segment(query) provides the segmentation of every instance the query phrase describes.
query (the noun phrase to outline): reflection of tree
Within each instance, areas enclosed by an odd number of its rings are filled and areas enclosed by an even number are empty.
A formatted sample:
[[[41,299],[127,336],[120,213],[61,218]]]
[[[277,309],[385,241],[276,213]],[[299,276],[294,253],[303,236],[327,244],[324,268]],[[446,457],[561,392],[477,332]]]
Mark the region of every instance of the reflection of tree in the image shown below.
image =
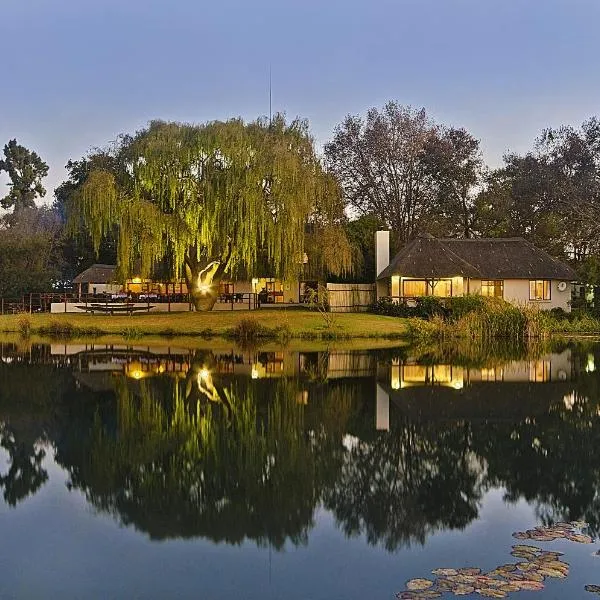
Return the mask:
[[[563,402],[552,405],[547,414],[517,423],[486,424],[473,433],[473,450],[488,462],[488,485],[506,487],[506,501],[515,502],[521,498],[536,503],[538,512],[543,521],[547,523],[564,520],[583,519],[589,523],[595,536],[600,534],[600,405],[597,394],[594,401],[575,390],[565,396]]]
[[[114,432],[98,418],[77,455],[71,453],[68,458],[72,485],[83,490],[93,504],[157,538],[200,535],[237,544],[247,538],[281,547],[288,538],[295,544],[305,541],[315,507],[331,470],[328,464],[332,453],[323,451],[327,441],[321,434],[310,435],[304,424],[305,407],[298,403],[297,387],[285,382],[278,384],[267,405],[259,402],[251,387],[236,385],[223,388],[220,394],[227,399],[230,410],[215,402],[190,402],[185,386],[173,385],[170,398],[153,381],[136,382],[136,392],[132,383],[123,380],[118,383],[117,428]]]
[[[468,427],[460,425],[436,427],[400,421],[393,424],[390,434],[380,434],[371,442],[356,440],[350,441],[342,472],[335,485],[326,495],[325,503],[333,512],[347,535],[365,534],[370,543],[382,543],[389,551],[414,541],[424,543],[426,536],[439,528],[463,528],[478,515],[478,503],[481,498],[481,467],[469,452]]]
[[[3,490],[4,499],[11,507],[37,492],[48,479],[48,475],[42,464],[46,452],[41,446],[47,438],[47,432],[52,423],[62,395],[67,388],[67,382],[70,378],[67,374],[52,367],[44,365],[27,364],[19,355],[11,355],[12,362],[8,364],[0,363],[0,445],[8,455],[8,470],[0,475],[0,486]],[[33,362],[37,358],[45,358],[45,354],[37,349],[30,349],[27,354],[28,360]]]
[[[1,425],[0,430],[0,445],[8,452],[10,464],[8,472],[4,475],[0,475],[0,487],[4,490],[3,495],[6,502],[11,506],[15,506],[18,502],[23,500],[30,495],[34,495],[37,491],[48,479],[48,474],[42,466],[42,461],[45,456],[45,451],[30,444],[23,443],[17,440],[14,433],[5,425]]]

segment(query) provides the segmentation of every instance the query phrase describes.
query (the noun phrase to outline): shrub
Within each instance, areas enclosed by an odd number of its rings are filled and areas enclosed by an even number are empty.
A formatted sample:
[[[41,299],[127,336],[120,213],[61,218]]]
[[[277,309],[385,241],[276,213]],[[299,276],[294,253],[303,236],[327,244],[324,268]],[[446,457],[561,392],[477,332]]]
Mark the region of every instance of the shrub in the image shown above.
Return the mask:
[[[124,327],[121,331],[121,335],[126,339],[138,339],[142,337],[144,333],[142,329],[134,325]]]
[[[472,312],[485,309],[487,299],[480,295],[471,294],[471,295],[453,297],[446,300],[445,305],[452,320],[457,320]]]
[[[393,302],[391,298],[387,297],[381,297],[374,304],[370,306],[370,312],[381,315],[399,317],[409,317],[414,316],[414,308],[409,307],[405,302]]]
[[[437,316],[445,317],[448,316],[448,311],[445,307],[441,299],[434,296],[425,296],[416,298],[414,312],[415,316],[428,319]]]
[[[244,343],[253,342],[260,338],[269,337],[270,331],[261,324],[253,317],[243,317],[236,325],[233,330],[233,336],[239,341]]]
[[[27,338],[31,335],[31,321],[29,317],[25,315],[21,315],[18,320],[18,331],[22,337]]]

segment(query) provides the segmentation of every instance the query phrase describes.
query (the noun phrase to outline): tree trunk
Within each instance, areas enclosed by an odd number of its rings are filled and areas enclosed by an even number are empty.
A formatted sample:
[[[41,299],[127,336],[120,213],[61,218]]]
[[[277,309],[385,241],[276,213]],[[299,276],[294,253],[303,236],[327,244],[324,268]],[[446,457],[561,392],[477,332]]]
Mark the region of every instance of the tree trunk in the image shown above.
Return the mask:
[[[186,258],[185,269],[186,282],[190,296],[196,311],[208,311],[212,310],[218,298],[219,286],[222,276],[221,261],[214,260],[205,262],[190,258]]]

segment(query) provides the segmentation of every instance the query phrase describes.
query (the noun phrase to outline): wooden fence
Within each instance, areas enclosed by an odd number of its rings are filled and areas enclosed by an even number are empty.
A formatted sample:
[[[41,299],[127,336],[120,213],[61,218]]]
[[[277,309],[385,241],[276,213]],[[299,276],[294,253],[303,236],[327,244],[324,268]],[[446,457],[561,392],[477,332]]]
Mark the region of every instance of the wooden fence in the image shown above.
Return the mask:
[[[339,284],[333,283],[327,283],[329,302],[331,312],[355,312],[366,311],[370,305],[374,304],[376,300],[376,288],[375,284],[353,284],[343,283]]]

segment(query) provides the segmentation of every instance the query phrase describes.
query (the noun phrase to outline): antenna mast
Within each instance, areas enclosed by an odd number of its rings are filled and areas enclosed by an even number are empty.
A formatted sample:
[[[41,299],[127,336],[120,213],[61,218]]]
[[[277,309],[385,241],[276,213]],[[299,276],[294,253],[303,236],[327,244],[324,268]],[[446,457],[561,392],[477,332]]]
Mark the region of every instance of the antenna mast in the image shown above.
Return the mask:
[[[272,122],[272,81],[271,64],[269,67],[269,126],[271,126]]]

